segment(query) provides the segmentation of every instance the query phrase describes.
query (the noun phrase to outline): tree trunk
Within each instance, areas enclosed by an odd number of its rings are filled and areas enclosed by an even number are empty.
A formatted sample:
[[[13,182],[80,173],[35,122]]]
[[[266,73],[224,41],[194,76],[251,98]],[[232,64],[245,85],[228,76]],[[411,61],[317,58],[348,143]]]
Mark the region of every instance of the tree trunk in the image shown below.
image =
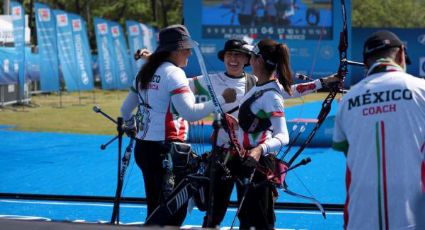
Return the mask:
[[[155,22],[157,21],[156,12],[156,0],[151,0],[151,8],[153,21]]]
[[[31,33],[30,44],[32,44],[36,45],[37,43],[37,33],[35,23],[35,18],[36,20],[34,13],[34,0],[30,0],[30,4],[29,8],[30,8],[28,17],[29,19],[28,25],[30,29]]]
[[[127,0],[126,0],[120,10],[118,14],[118,16],[117,21],[118,21],[123,18],[125,18],[125,14],[127,9]]]
[[[162,15],[163,21],[163,27],[167,27],[168,25],[167,13],[168,9],[167,5],[164,2],[164,0],[160,0],[161,6]]]
[[[81,11],[80,2],[81,1],[77,0],[75,2],[75,8],[77,13],[80,14],[81,14]]]

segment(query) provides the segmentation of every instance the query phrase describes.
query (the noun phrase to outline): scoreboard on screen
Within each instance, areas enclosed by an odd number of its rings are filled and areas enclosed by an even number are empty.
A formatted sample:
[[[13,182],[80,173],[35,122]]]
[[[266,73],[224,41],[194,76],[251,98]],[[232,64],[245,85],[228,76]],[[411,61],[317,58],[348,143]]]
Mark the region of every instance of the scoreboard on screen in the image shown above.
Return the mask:
[[[305,74],[311,74],[315,78],[328,74],[334,73],[337,69],[339,62],[338,44],[339,40],[339,33],[342,29],[342,13],[340,0],[195,0],[184,0],[184,21],[194,39],[199,43],[205,59],[208,71],[224,71],[224,66],[217,56],[217,52],[222,49],[226,40],[233,38],[245,39],[254,43],[265,37],[271,38],[288,45],[291,52],[291,64],[294,71]],[[196,57],[192,57],[186,70],[189,76],[200,74]],[[349,42],[351,37],[351,0],[346,0],[346,5],[348,20]]]

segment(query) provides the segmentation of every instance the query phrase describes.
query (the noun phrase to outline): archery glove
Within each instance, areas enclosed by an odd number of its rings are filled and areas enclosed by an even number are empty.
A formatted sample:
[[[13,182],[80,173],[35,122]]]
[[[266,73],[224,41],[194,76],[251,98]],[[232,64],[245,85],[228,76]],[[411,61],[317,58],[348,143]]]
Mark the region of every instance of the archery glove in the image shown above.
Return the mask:
[[[124,122],[123,130],[126,135],[131,138],[135,138],[137,133],[136,123],[134,117],[132,116],[131,118],[125,121]]]
[[[242,162],[241,172],[243,176],[248,177],[252,176],[251,175],[254,171],[256,167],[258,162],[252,157],[251,156],[247,156]]]

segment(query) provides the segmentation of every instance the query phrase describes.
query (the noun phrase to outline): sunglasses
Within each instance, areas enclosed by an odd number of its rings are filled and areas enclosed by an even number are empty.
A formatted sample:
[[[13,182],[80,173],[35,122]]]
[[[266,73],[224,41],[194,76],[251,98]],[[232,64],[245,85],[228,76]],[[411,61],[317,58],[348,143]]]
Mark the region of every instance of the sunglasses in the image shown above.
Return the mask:
[[[256,45],[252,48],[251,53],[251,54],[257,57],[261,56],[259,47]]]

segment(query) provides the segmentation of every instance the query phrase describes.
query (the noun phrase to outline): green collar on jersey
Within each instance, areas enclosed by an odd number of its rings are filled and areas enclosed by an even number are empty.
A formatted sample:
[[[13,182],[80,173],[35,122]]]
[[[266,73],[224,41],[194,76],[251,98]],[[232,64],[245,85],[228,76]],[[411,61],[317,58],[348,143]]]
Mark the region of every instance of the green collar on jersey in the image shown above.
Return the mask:
[[[383,58],[376,61],[369,69],[366,75],[367,76],[378,73],[387,72],[401,71],[404,72],[404,69],[392,60]]]

